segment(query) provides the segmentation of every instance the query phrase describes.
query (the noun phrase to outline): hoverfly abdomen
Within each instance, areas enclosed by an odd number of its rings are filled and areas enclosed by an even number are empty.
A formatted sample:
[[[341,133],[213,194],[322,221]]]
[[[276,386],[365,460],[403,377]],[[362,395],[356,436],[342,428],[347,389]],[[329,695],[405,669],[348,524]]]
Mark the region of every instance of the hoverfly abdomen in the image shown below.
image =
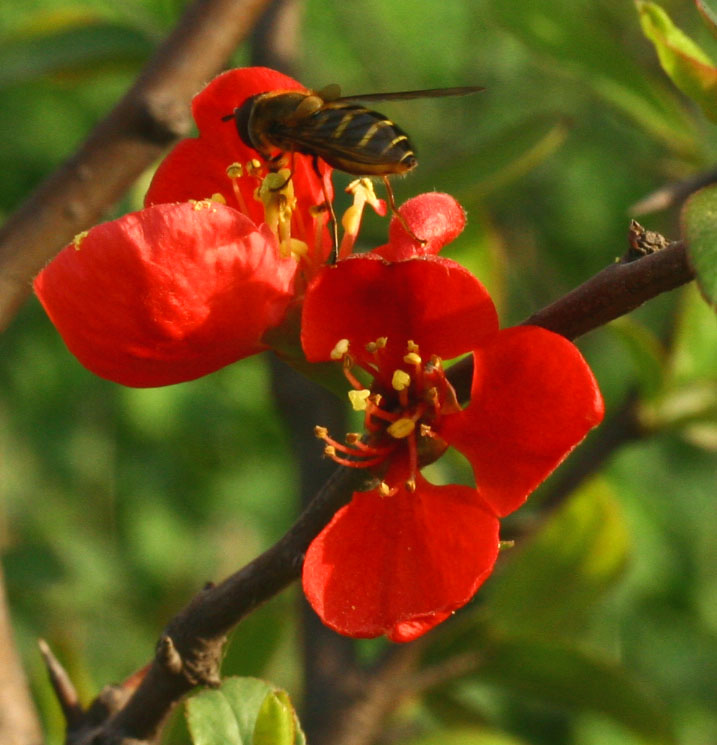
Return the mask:
[[[407,172],[416,166],[417,161],[412,147],[405,132],[383,115],[353,103],[336,102],[326,104],[303,122],[301,126],[307,141],[306,149],[299,152],[318,153],[330,166],[354,175],[387,175]]]

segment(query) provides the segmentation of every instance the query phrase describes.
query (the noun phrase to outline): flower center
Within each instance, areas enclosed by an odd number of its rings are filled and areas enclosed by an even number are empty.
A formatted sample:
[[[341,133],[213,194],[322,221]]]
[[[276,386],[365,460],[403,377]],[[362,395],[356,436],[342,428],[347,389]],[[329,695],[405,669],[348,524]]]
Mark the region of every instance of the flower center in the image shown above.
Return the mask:
[[[254,184],[251,188],[254,200],[261,202],[264,210],[264,221],[277,238],[281,255],[285,257],[292,256],[302,263],[306,279],[310,279],[325,263],[324,241],[329,209],[327,204],[318,204],[305,211],[297,208],[297,197],[295,193],[293,173],[289,168],[282,167],[277,170],[270,170],[258,160],[254,159],[247,163],[232,163],[226,170],[239,211],[251,218],[252,214],[247,205],[247,178]],[[352,252],[360,227],[365,206],[369,205],[380,215],[386,215],[386,203],[376,197],[371,181],[366,178],[359,178],[350,183],[345,190],[353,196],[353,202],[344,213],[340,221],[343,228],[343,235],[338,248],[338,258],[345,258]],[[212,195],[212,201],[227,203],[226,197],[220,193]],[[311,220],[311,224],[307,224],[307,218]]]
[[[448,446],[435,430],[443,415],[460,410],[453,388],[446,378],[441,359],[434,355],[427,362],[422,359],[418,345],[408,340],[400,366],[393,369],[388,351],[390,343],[386,336],[366,345],[370,360],[359,361],[350,353],[350,341],[342,338],[331,353],[331,358],[341,362],[344,374],[351,386],[348,396],[354,410],[364,412],[364,433],[347,433],[344,444],[334,440],[324,427],[315,427],[315,435],[326,443],[324,453],[339,464],[355,468],[374,468],[395,483],[381,482],[379,490],[383,496],[391,496],[402,483],[412,491],[415,487],[418,469],[439,458]],[[373,379],[369,388],[365,387],[353,371],[358,366]],[[387,477],[385,473],[392,463],[399,465]]]

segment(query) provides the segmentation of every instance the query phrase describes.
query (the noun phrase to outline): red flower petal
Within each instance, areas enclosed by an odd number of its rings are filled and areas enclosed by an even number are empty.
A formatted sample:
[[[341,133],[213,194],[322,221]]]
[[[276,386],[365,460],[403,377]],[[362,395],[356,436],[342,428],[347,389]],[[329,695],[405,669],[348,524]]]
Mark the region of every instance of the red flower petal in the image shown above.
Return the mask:
[[[303,585],[308,600],[325,623],[340,633],[361,638],[385,634],[397,641],[406,641],[419,635],[468,602],[492,570],[498,551],[498,520],[481,507],[474,489],[463,486],[434,486],[419,475],[415,494],[402,488],[391,497],[382,497],[375,491],[354,493],[352,502],[340,510],[308,549],[303,570]]]
[[[389,344],[386,350],[385,370],[390,375],[405,353],[405,343],[410,339],[419,345],[421,355],[426,359],[433,354],[448,359],[473,349],[498,328],[496,311],[486,289],[472,274],[454,262],[431,255],[389,265],[371,254],[344,260],[320,273],[307,290],[302,319],[302,343],[307,359],[312,362],[325,361],[338,341],[345,338],[351,341],[351,353],[359,359],[371,362],[372,358],[364,349],[365,344],[382,336],[388,337]]]
[[[242,210],[234,194],[231,181],[226,173],[227,167],[235,162],[244,164],[258,157],[257,152],[243,143],[239,137],[234,122],[221,120],[250,96],[272,90],[304,90],[303,86],[293,79],[267,68],[254,67],[226,71],[214,79],[194,98],[192,104],[193,114],[200,132],[199,137],[180,141],[161,163],[154,176],[145,198],[145,205],[211,198],[215,194],[222,194],[227,205]],[[298,206],[295,214],[297,222],[295,237],[313,243],[313,221],[308,212],[310,208],[324,201],[321,183],[313,169],[310,156],[295,155],[293,180]],[[263,205],[252,197],[259,180],[252,177],[241,177],[238,182],[249,216],[257,225],[264,221]],[[321,173],[330,173],[330,169],[324,165]],[[329,196],[333,194],[329,181]]]
[[[425,246],[414,240],[406,231],[400,221],[394,216],[391,221],[389,229],[389,243],[373,250],[379,255],[389,261],[398,261],[421,255],[436,254],[448,243],[452,241],[463,231],[466,221],[465,214],[460,204],[450,195],[436,192],[421,194],[405,202],[399,209],[400,213],[417,236],[426,242]]]
[[[35,279],[36,293],[70,350],[88,368],[102,377],[134,387],[160,386],[194,379],[263,349],[262,333],[280,322],[292,297],[296,264],[292,259],[279,259],[275,240],[267,229],[259,230],[245,217],[224,205],[183,205],[158,205],[93,228],[84,239],[65,248]]]
[[[283,90],[306,90],[305,86],[284,74],[269,68],[256,66],[228,70],[215,77],[193,98],[192,105],[193,116],[200,131],[212,137],[226,137],[227,130],[236,132],[233,122],[223,122],[222,117],[232,113],[235,108],[240,106],[248,97],[264,92]]]
[[[576,347],[566,339],[543,328],[524,326],[504,330],[474,353],[474,372],[470,405],[465,410],[445,417],[436,429],[445,440],[464,454],[472,463],[479,493],[499,517],[516,510],[534,490],[604,416],[603,402],[592,372]]]

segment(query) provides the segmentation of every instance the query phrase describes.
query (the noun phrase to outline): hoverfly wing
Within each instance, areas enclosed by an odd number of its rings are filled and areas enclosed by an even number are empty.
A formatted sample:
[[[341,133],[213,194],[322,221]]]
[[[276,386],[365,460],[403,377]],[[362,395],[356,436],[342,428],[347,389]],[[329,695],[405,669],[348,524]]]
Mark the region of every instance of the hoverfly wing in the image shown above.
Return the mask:
[[[365,101],[378,101],[407,100],[421,98],[432,98],[454,96],[464,96],[483,91],[486,89],[480,86],[465,86],[461,87],[442,88],[408,91],[381,93],[375,93],[351,95],[332,99],[334,101],[352,101],[356,100]]]
[[[380,115],[352,103],[336,101],[326,105],[311,117],[291,125],[275,124],[273,134],[297,151],[318,156],[334,167],[347,172],[360,175],[392,172],[393,164],[400,163],[407,153],[413,154],[406,134],[396,125]]]

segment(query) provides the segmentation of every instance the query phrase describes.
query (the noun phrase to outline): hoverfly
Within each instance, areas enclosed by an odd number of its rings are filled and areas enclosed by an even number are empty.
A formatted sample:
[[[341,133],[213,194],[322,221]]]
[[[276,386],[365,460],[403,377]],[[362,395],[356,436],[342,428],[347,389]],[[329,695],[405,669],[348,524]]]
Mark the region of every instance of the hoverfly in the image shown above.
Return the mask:
[[[411,236],[418,240],[397,210],[393,191],[388,179],[390,175],[407,173],[416,167],[417,161],[413,147],[404,131],[384,115],[364,107],[357,101],[383,101],[466,95],[485,90],[475,86],[342,96],[338,85],[331,85],[318,91],[276,90],[257,94],[248,98],[229,115],[222,117],[224,121],[234,120],[240,139],[248,146],[255,150],[270,164],[276,164],[285,153],[299,153],[312,156],[314,171],[320,176],[318,165],[319,157],[333,168],[358,176],[380,176],[385,184],[390,209]],[[337,257],[338,233],[336,217],[322,180],[325,202],[330,214],[333,236],[332,262]],[[281,151],[276,155],[271,155],[274,150]]]

